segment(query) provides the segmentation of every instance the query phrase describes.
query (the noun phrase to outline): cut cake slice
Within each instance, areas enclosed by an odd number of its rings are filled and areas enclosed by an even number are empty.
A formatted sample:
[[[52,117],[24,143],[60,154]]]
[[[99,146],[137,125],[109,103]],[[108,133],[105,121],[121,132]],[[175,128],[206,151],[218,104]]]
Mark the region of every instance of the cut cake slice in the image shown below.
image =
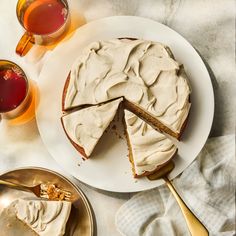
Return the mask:
[[[71,210],[71,202],[65,201],[52,201],[37,199],[17,199],[4,209],[1,214],[0,224],[3,234],[9,236],[18,235],[37,236],[35,235],[44,236],[52,235],[55,236],[61,236],[65,234],[67,222],[69,218]]]
[[[171,160],[177,152],[177,148],[171,140],[161,133],[157,131],[137,116],[129,111],[125,109],[125,114],[126,134],[129,151],[129,158],[132,165],[133,176],[137,178],[149,175],[157,171]]]
[[[82,156],[86,159],[91,155],[97,143],[106,129],[114,118],[116,114],[120,104],[124,98],[120,98],[100,105],[92,106],[64,115],[61,119],[63,127],[69,139],[76,149],[80,152]]]

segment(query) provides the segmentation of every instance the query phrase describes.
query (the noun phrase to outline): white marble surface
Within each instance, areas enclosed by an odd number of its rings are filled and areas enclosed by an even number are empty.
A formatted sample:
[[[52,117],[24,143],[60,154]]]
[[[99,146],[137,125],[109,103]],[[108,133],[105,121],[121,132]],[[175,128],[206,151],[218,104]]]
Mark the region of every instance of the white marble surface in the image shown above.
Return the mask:
[[[96,19],[107,16],[118,15],[135,15],[150,18],[165,24],[169,26],[184,36],[198,51],[209,66],[215,93],[216,107],[215,117],[212,129],[211,136],[219,136],[235,132],[235,91],[235,1],[231,0],[175,0],[97,0],[70,0],[70,5],[75,28],[81,24],[81,19],[85,19],[87,22]],[[33,120],[26,124],[18,126],[10,126],[4,120],[0,124],[0,173],[13,168],[25,166],[40,166],[50,168],[66,174],[69,178],[73,178],[59,167],[48,153],[39,135],[36,122]],[[44,60],[39,60],[40,51],[44,51],[43,47],[35,47],[33,51],[25,58],[21,58],[15,55],[15,46],[23,31],[16,18],[15,11],[16,0],[2,0],[0,3],[0,58],[14,61],[22,67],[30,78],[36,80]],[[107,236],[110,235],[119,235],[115,228],[114,221],[114,216],[117,210],[132,194],[119,194],[106,192],[94,189],[75,180],[78,185],[82,188],[90,201],[95,212],[97,224],[97,235]]]

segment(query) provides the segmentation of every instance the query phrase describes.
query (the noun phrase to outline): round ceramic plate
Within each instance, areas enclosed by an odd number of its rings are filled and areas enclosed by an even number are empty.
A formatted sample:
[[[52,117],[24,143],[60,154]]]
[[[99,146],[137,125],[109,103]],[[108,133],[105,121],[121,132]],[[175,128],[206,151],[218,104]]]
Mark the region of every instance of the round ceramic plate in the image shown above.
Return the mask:
[[[1,180],[4,180],[19,184],[30,186],[36,185],[40,183],[52,183],[59,187],[59,188],[67,190],[71,192],[73,197],[73,205],[74,207],[71,213],[71,217],[69,219],[67,223],[67,230],[66,228],[67,235],[75,236],[77,235],[92,236],[94,231],[94,226],[92,214],[90,206],[86,198],[80,189],[68,180],[59,174],[55,172],[41,168],[32,168],[28,168],[20,169],[13,170],[3,174],[0,177]],[[36,197],[31,193],[25,192],[5,187],[0,185],[0,214],[4,207],[5,207],[13,201],[19,198],[30,197]]]
[[[75,177],[81,181],[94,187],[105,190],[119,192],[132,192],[150,189],[162,184],[162,180],[150,181],[146,178],[136,179],[133,178],[130,164],[127,157],[128,152],[125,139],[120,137],[122,133],[121,129],[114,130],[111,128],[102,138],[95,149],[92,157],[86,161],[82,161],[80,154],[74,149],[63,130],[60,120],[62,113],[61,108],[63,87],[71,66],[86,45],[97,40],[106,40],[114,38],[136,38],[157,41],[168,45],[171,49],[175,57],[179,62],[183,63],[187,74],[189,78],[192,90],[191,99],[192,105],[190,114],[187,125],[181,140],[177,145],[179,149],[178,154],[174,159],[176,167],[168,177],[173,178],[179,174],[194,160],[201,150],[205,143],[209,134],[213,120],[214,108],[214,98],[212,84],[207,70],[203,62],[200,57],[191,45],[181,36],[176,32],[164,25],[148,19],[128,16],[115,16],[91,22],[77,29],[70,39],[62,43],[51,53],[42,70],[38,80],[40,92],[40,101],[36,116],[40,133],[43,140],[50,153],[59,164]],[[119,120],[118,125],[122,126]]]

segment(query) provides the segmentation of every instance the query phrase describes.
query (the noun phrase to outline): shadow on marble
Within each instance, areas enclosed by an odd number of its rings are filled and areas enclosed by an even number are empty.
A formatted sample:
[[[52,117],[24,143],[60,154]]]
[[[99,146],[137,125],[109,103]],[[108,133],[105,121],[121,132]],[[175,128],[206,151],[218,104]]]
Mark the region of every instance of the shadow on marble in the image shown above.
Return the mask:
[[[218,119],[218,113],[219,115],[222,110],[221,107],[221,100],[224,96],[225,95],[221,93],[223,92],[219,89],[219,85],[213,71],[206,60],[205,59],[197,49],[195,47],[195,49],[198,53],[203,61],[207,69],[211,79],[213,88],[214,96],[214,100],[215,106],[213,122],[211,130],[209,137],[215,137],[220,135],[224,132],[220,129],[223,129],[223,123],[222,119]]]
[[[37,125],[36,120],[34,117],[33,119],[26,123],[17,125],[12,125],[7,122],[6,120],[2,121],[1,133],[0,138],[1,136],[3,140],[2,144],[5,143],[11,143],[15,145],[19,143],[26,142],[31,142],[36,139],[38,139],[38,135],[39,133]]]
[[[87,196],[87,192],[92,190],[96,192],[107,196],[110,197],[117,199],[125,200],[129,200],[135,193],[124,193],[108,191],[102,190],[91,186],[78,180],[74,178],[73,179],[73,180],[85,193]]]

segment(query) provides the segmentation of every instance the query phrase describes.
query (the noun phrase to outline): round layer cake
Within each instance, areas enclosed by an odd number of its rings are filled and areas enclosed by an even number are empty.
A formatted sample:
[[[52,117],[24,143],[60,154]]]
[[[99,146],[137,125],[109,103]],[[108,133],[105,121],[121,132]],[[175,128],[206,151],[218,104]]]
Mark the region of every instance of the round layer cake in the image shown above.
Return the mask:
[[[123,98],[123,107],[128,110],[142,120],[136,119],[140,124],[147,123],[153,130],[155,129],[162,133],[165,133],[179,140],[185,126],[191,105],[190,100],[190,88],[188,80],[182,64],[176,61],[170,49],[161,43],[137,39],[133,40],[129,39],[114,39],[112,40],[93,42],[85,48],[74,63],[66,80],[62,100],[62,108],[63,112],[73,112],[75,108],[81,112],[88,106],[97,106],[111,102],[115,99]],[[163,158],[159,155],[165,156],[167,161],[172,158],[176,150],[170,142],[168,137],[163,138],[161,133],[161,139],[157,135],[151,136],[156,138],[152,140],[158,143],[158,139],[165,140],[165,147],[171,147],[173,151],[164,150],[162,145],[154,145],[158,150],[153,153],[160,153],[152,156],[152,167],[150,170],[150,163],[141,160],[147,160],[148,146],[143,147],[139,147],[139,163],[144,163],[148,168],[142,167],[143,173],[150,173],[154,171],[156,167],[164,164]],[[83,134],[78,134],[78,129],[74,128],[65,130],[68,137],[78,137],[77,140],[73,139],[78,145]],[[132,132],[129,134],[132,147]],[[100,125],[97,117],[96,124]],[[133,127],[140,127],[133,123]],[[137,175],[143,176],[141,171]],[[133,130],[130,126],[128,130]],[[166,152],[166,155],[160,152]],[[143,132],[139,132],[141,136]]]

